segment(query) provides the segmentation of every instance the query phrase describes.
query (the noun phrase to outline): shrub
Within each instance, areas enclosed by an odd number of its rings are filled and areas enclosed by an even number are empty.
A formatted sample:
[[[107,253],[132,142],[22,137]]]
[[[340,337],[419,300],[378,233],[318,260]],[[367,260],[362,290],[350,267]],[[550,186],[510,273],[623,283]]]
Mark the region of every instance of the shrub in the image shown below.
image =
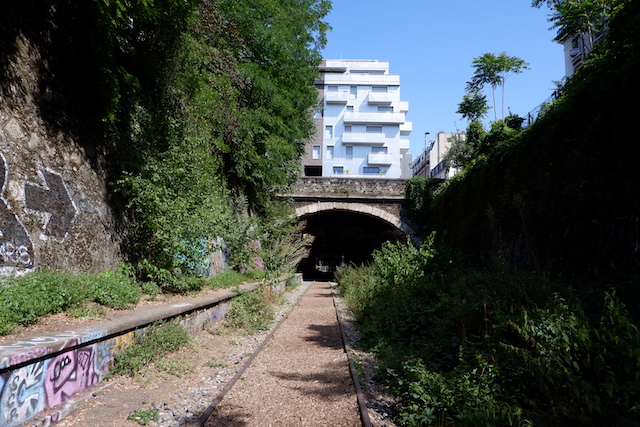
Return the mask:
[[[225,319],[225,324],[229,327],[234,328],[243,329],[248,333],[255,333],[255,332],[268,329],[275,317],[275,313],[273,307],[261,287],[254,292],[242,294],[233,300],[231,308]]]
[[[138,284],[129,276],[118,270],[107,270],[94,277],[92,281],[92,289],[91,296],[94,302],[116,309],[126,309],[138,302],[141,296],[141,290]]]
[[[158,322],[148,327],[144,334],[137,335],[133,343],[122,352],[115,356],[112,373],[132,376],[136,374],[144,367],[158,359],[169,352],[174,351],[188,344],[191,339],[188,331],[176,321],[166,323]]]

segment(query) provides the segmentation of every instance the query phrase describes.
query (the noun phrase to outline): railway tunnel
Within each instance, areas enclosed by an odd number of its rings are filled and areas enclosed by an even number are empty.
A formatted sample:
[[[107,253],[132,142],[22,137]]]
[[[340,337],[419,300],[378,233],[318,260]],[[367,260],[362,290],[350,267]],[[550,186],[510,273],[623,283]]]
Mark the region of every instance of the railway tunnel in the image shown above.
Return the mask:
[[[307,254],[298,267],[305,280],[330,280],[337,265],[353,263],[357,265],[365,264],[371,260],[373,251],[380,248],[384,242],[406,241],[409,236],[417,244],[417,236],[408,220],[404,190],[406,180],[394,179],[304,177],[299,179],[296,193],[287,195],[293,199],[297,217],[303,233],[312,240],[307,249]]]
[[[336,267],[343,264],[352,264],[360,265],[368,263],[372,258],[373,251],[380,248],[384,242],[389,241],[393,242],[404,241],[411,235],[397,225],[397,221],[389,220],[388,215],[380,215],[380,211],[369,208],[366,212],[356,209],[361,206],[351,205],[350,208],[329,208],[300,215],[301,232],[309,238],[310,242],[307,248],[307,255],[299,265],[298,271],[302,273],[305,280],[331,280]]]

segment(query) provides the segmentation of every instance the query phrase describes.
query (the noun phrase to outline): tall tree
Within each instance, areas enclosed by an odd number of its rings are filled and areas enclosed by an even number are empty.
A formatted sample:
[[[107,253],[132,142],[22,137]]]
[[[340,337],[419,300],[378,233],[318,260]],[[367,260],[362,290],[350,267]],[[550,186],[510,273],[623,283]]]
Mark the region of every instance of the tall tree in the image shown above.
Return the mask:
[[[586,55],[593,49],[595,40],[603,33],[610,18],[622,8],[625,0],[532,0],[532,7],[540,7],[546,4],[552,11],[549,20],[557,31],[554,41],[561,42],[569,38],[578,37],[581,41],[583,47],[582,54]]]
[[[458,109],[456,112],[462,115],[462,117],[470,121],[481,119],[486,115],[489,109],[485,95],[481,94],[479,90],[476,90],[470,93],[466,93],[463,97],[463,100],[458,105]]]
[[[502,118],[504,118],[504,106],[505,86],[507,79],[514,74],[518,74],[527,69],[529,64],[517,57],[513,56],[508,56],[505,51],[497,55],[490,53],[486,53],[474,59],[472,63],[475,72],[471,80],[467,85],[467,91],[470,92],[481,90],[485,85],[490,85],[492,90],[492,95],[494,107],[494,117],[497,121],[497,114],[495,110],[495,89],[501,86],[502,94]]]

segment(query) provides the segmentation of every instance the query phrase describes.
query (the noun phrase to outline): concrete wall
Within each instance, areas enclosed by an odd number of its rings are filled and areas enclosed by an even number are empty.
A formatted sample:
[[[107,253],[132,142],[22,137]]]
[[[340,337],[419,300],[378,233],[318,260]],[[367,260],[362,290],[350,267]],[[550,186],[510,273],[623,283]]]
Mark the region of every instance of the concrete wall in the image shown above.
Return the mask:
[[[60,131],[52,132],[40,115],[40,111],[35,100],[38,96],[37,50],[23,39],[17,53],[11,58],[11,65],[20,79],[9,82],[1,82],[0,93],[0,275],[19,275],[41,267],[66,268],[72,271],[94,271],[115,267],[120,260],[119,239],[115,227],[113,215],[107,203],[106,178],[97,165],[92,165],[83,148],[75,141],[73,136]]]

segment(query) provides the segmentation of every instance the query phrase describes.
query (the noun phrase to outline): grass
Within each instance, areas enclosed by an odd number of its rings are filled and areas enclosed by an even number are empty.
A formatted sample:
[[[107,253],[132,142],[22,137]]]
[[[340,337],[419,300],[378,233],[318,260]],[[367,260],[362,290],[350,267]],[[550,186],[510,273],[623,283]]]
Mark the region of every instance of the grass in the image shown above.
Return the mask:
[[[138,282],[134,280],[129,267],[122,265],[115,270],[106,270],[97,274],[80,273],[76,275],[66,271],[43,270],[17,277],[0,278],[0,336],[15,333],[16,326],[35,324],[40,318],[65,311],[72,317],[84,319],[103,319],[107,312],[107,307],[119,310],[132,308],[144,295],[147,300],[155,300],[162,290],[161,286],[154,282]],[[209,278],[199,277],[184,278],[190,284],[184,287],[184,292],[193,294],[207,287],[214,288],[232,288],[246,282],[258,281],[265,273],[259,271],[249,271],[243,274],[233,271],[227,271]]]
[[[144,410],[140,409],[135,411],[128,416],[128,419],[134,421],[141,425],[148,425],[152,422],[157,422],[159,419],[159,409],[153,405],[150,409]]]
[[[236,329],[243,329],[249,334],[268,329],[275,318],[275,311],[269,294],[264,292],[263,289],[259,289],[254,292],[242,294],[233,300],[232,305],[225,319],[225,326]]]
[[[192,364],[186,361],[184,357],[179,357],[172,360],[159,360],[155,365],[157,370],[174,376],[180,378],[186,373],[191,373],[195,372],[195,366]]]
[[[155,323],[148,327],[144,335],[136,337],[132,345],[128,347],[121,353],[116,355],[111,373],[129,376],[136,376],[143,368],[156,361],[168,353],[177,350],[191,342],[191,338],[187,330],[176,321],[166,323],[160,322]]]
[[[13,333],[16,326],[36,323],[39,318],[71,309],[75,313],[81,317],[85,314],[98,315],[99,310],[92,313],[83,313],[82,306],[89,302],[95,302],[104,306],[116,309],[125,309],[130,307],[138,301],[141,295],[140,287],[124,270],[107,270],[98,274],[88,274],[84,273],[75,275],[65,271],[52,271],[44,270],[17,277],[4,278],[0,283],[0,334],[4,335]]]

